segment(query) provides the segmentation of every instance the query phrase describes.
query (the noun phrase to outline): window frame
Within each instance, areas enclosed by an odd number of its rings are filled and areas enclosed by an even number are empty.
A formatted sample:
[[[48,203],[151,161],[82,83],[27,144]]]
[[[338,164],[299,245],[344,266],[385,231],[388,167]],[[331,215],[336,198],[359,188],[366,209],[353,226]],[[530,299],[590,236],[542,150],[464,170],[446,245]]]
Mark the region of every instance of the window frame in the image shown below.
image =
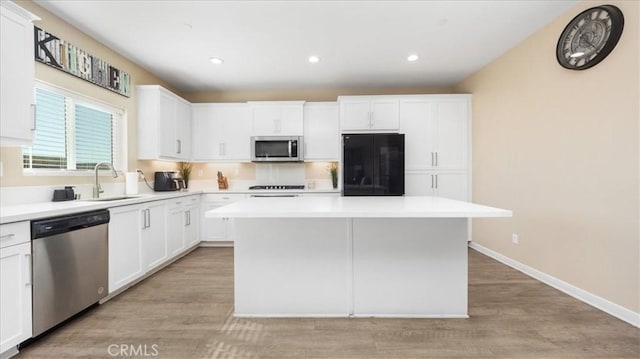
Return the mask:
[[[54,85],[42,81],[36,80],[33,88],[35,100],[35,93],[37,88],[64,96],[72,100],[73,105],[68,108],[69,113],[73,114],[70,118],[66,120],[67,126],[71,129],[66,133],[65,143],[74,145],[67,150],[67,158],[69,162],[73,156],[75,164],[75,144],[76,140],[73,126],[75,123],[75,106],[78,105],[105,112],[109,112],[116,117],[112,140],[115,142],[114,149],[114,161],[113,165],[118,173],[125,173],[128,171],[127,128],[127,111],[103,101]],[[90,169],[76,169],[28,168],[22,167],[23,175],[67,176],[94,176],[94,171]]]

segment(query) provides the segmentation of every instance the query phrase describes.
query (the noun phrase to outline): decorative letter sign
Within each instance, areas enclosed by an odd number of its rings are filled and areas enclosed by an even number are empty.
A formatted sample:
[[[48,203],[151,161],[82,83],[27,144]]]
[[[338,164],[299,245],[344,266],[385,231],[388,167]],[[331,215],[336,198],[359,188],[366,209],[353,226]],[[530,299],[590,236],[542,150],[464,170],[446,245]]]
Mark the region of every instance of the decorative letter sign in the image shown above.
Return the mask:
[[[35,60],[63,71],[130,98],[130,75],[112,66],[98,58],[51,34],[42,29],[34,26]]]

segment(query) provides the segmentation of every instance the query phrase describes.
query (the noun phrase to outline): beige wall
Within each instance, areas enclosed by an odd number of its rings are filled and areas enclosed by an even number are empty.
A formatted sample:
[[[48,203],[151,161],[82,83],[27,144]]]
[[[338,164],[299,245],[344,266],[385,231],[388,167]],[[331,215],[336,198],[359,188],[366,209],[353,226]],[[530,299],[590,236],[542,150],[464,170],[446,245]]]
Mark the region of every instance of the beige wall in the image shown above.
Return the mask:
[[[624,12],[625,26],[621,40],[609,57],[593,68],[582,71],[564,70],[555,59],[555,45],[564,27],[579,12],[601,2],[582,2],[457,86],[456,91],[473,93],[473,198],[475,202],[514,210],[514,218],[507,220],[475,220],[473,237],[475,242],[636,312],[640,312],[639,241],[640,195],[639,164],[640,72],[639,39],[640,3],[636,1],[610,1]],[[511,233],[519,234],[519,245],[511,244]]]
[[[172,86],[166,83],[144,69],[103,45],[31,1],[17,0],[17,4],[43,19],[34,23],[38,26],[92,54],[129,73],[132,81],[131,86],[146,84],[160,84],[175,91]],[[37,79],[84,95],[122,109],[126,111],[128,120],[127,130],[128,134],[128,165],[130,171],[138,167],[137,154],[137,132],[135,92],[133,90],[130,99],[43,64],[35,62],[35,73]],[[13,186],[79,184],[92,182],[92,177],[72,176],[23,176],[22,169],[20,147],[0,148],[0,159],[3,165],[4,173],[0,180],[0,186]],[[152,171],[152,167],[145,161],[139,165]],[[105,176],[103,181],[110,181],[110,177]],[[123,176],[114,181],[124,181]]]

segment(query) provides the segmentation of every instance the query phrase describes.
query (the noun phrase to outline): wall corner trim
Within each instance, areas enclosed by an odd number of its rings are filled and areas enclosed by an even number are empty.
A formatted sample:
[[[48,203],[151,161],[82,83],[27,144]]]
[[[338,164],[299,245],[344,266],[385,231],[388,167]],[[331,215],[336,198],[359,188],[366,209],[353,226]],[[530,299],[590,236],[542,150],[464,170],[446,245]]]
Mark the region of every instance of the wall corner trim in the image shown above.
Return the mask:
[[[525,274],[575,298],[600,310],[632,325],[640,328],[640,314],[605,299],[561,280],[531,267],[503,255],[499,253],[474,242],[470,242],[469,247]]]

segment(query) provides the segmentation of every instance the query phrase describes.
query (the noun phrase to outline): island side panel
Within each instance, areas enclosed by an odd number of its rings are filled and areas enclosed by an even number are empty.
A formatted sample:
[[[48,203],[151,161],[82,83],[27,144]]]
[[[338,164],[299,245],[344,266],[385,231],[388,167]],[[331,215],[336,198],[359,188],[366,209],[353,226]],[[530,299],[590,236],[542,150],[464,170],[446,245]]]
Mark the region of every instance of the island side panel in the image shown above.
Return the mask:
[[[322,219],[276,218],[235,218],[234,264],[235,268],[235,316],[267,316],[271,317],[316,316],[345,316],[349,315],[350,295],[350,274],[349,219],[343,218]]]
[[[424,317],[467,317],[467,219],[461,218],[390,219],[386,218],[355,218],[353,222],[353,304],[355,316]]]

